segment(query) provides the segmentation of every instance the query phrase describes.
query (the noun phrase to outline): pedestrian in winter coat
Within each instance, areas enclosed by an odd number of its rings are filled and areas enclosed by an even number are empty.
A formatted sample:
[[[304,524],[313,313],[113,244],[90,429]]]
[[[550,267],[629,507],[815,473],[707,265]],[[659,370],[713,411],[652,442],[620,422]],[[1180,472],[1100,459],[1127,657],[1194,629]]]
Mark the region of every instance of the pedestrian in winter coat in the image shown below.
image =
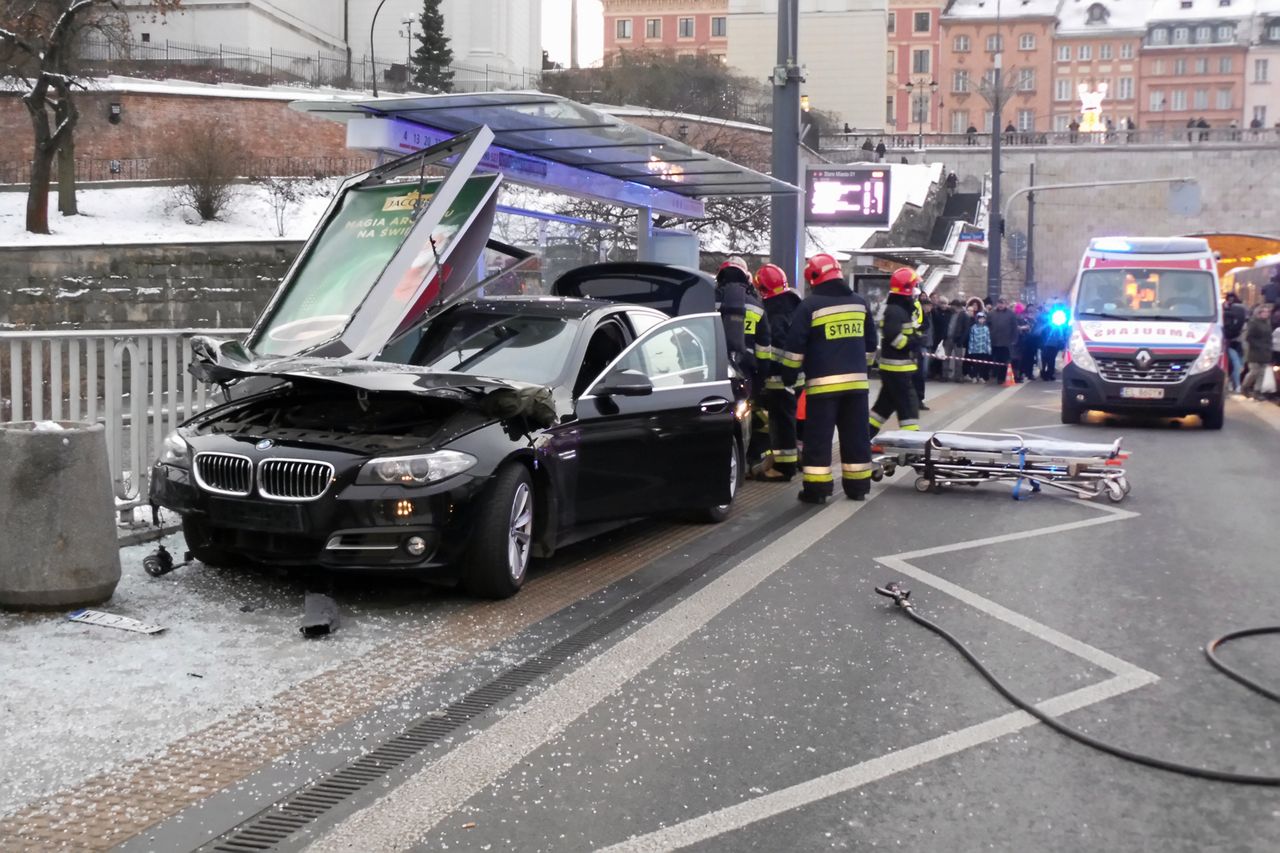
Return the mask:
[[[878,162],[883,162],[887,151],[887,149],[882,139],[877,144],[875,148],[876,160]]]
[[[1243,333],[1248,320],[1248,312],[1235,293],[1230,293],[1225,298],[1223,312],[1223,333],[1227,342],[1229,362],[1229,377],[1231,389],[1238,393],[1241,389],[1241,384],[1244,359]]]
[[[1013,348],[1017,341],[1017,317],[1009,305],[1007,298],[1000,296],[997,301],[995,309],[987,319],[990,330],[991,360],[993,364],[994,374],[992,378],[998,381],[1003,381],[1011,360]]]
[[[1272,332],[1268,308],[1264,305],[1257,305],[1245,331],[1245,344],[1248,369],[1242,383],[1242,389],[1249,394],[1256,388],[1260,391],[1264,372],[1271,369],[1272,351]]]
[[[964,370],[965,364],[964,360],[968,346],[969,330],[973,322],[973,308],[967,308],[955,299],[952,303],[952,311],[944,342],[944,351],[948,358],[945,364],[944,376],[951,381],[960,381],[963,376],[969,375],[969,371]]]
[[[990,370],[990,359],[992,351],[990,330],[987,326],[987,316],[985,312],[978,312],[970,329],[967,349],[969,358],[974,359],[972,373],[973,381],[985,381],[989,378]]]

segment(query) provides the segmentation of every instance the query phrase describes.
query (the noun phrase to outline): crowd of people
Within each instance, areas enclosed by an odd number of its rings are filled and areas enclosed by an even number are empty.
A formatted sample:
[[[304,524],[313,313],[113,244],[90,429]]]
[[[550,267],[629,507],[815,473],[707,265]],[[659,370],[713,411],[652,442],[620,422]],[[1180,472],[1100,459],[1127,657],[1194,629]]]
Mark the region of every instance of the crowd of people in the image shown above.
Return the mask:
[[[1262,291],[1262,300],[1250,308],[1246,307],[1235,293],[1226,294],[1223,310],[1223,332],[1228,344],[1229,380],[1234,394],[1261,399],[1277,399],[1277,375],[1280,371],[1280,271]]]

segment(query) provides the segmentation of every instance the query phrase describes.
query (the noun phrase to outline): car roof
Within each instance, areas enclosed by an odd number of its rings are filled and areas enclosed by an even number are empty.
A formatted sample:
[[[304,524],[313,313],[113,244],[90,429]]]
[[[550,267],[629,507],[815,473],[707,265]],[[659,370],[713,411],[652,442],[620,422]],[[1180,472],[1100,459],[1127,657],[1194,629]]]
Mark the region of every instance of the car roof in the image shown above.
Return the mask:
[[[1090,252],[1104,253],[1150,255],[1173,254],[1183,255],[1192,254],[1204,255],[1210,252],[1208,241],[1202,238],[1178,237],[1097,237],[1090,240],[1089,248]]]

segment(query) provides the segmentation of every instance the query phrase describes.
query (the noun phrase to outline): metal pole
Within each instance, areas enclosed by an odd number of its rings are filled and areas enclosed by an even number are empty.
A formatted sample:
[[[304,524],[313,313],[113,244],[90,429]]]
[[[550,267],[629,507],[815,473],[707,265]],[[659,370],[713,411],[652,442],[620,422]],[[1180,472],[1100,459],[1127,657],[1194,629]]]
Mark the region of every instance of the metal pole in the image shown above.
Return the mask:
[[[1038,301],[1034,267],[1034,215],[1035,209],[1034,192],[1028,192],[1028,199],[1026,258],[1024,288],[1028,302]],[[1030,165],[1029,186],[1035,187],[1035,165],[1033,161]]]
[[[371,20],[369,40],[370,48],[370,59],[373,97],[378,97],[376,63],[376,56],[374,48],[374,29],[378,14],[387,0],[381,0],[378,5]]]
[[[798,185],[800,177],[800,84],[802,80],[798,59],[799,0],[779,0],[777,24],[777,65],[774,70],[772,153],[772,175],[779,180]],[[783,269],[792,283],[803,292],[802,283],[799,279],[800,257],[803,251],[800,211],[803,194],[795,195],[776,195],[771,198],[771,261]]]
[[[1000,174],[1001,164],[1001,138],[1002,86],[1001,77],[1002,55],[998,50],[994,57],[993,115],[991,125],[991,191],[989,211],[989,232],[987,236],[988,252],[988,272],[987,289],[988,297],[994,303],[1001,296],[1002,285],[1001,276],[1003,228],[1003,217],[1001,207]]]

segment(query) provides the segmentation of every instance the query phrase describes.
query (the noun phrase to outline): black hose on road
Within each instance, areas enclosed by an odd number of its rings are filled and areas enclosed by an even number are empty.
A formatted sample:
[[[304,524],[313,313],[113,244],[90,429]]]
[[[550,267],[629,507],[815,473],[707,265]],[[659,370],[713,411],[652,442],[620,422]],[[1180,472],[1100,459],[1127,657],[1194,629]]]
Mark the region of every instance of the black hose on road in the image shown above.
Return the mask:
[[[1280,776],[1245,774],[1187,765],[1139,753],[1107,743],[1066,725],[1012,692],[958,639],[940,626],[918,613],[909,599],[910,593],[895,582],[875,589],[877,593],[891,599],[914,621],[946,640],[1009,702],[1064,736],[1095,749],[1119,758],[1153,768],[1197,778],[1228,783],[1264,786],[1280,786]],[[1270,634],[1280,634],[1280,626],[1245,629],[1229,633],[1210,642],[1205,649],[1210,662],[1223,673],[1262,695],[1279,702],[1280,695],[1234,670],[1217,658],[1216,649],[1224,643],[1243,637]]]

